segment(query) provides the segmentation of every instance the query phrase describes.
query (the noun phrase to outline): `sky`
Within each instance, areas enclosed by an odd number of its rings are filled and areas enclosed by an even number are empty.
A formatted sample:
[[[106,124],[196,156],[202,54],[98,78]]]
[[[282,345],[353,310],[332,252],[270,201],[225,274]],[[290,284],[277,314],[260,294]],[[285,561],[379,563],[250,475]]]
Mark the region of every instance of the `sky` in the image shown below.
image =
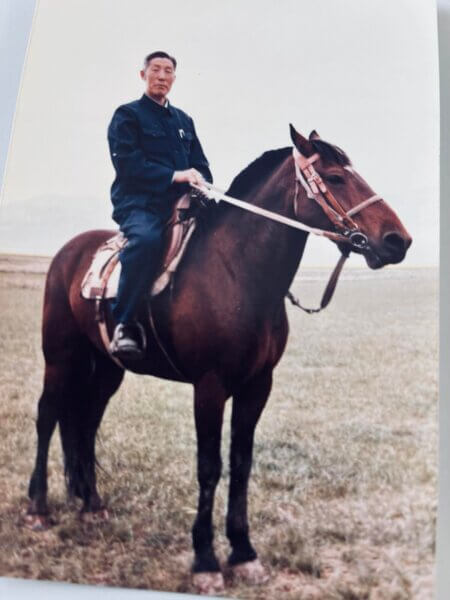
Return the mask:
[[[144,90],[138,74],[145,54],[162,48],[178,58],[177,78],[169,100],[193,116],[218,188],[226,189],[234,176],[265,150],[290,145],[289,122],[305,135],[316,128],[324,139],[343,147],[362,176],[396,211],[415,240],[403,265],[412,267],[438,264],[438,159],[439,137],[438,72],[435,6],[427,0],[371,0],[314,0],[252,0],[247,2],[210,0],[159,2],[151,0],[64,0],[39,0],[35,17],[16,111],[0,206],[0,251],[52,255],[68,238],[85,229],[112,227],[109,191],[114,175],[108,152],[106,129],[116,106],[139,97]],[[303,265],[325,266],[333,264],[338,255],[334,245],[323,239],[309,240]],[[350,264],[363,267],[363,258],[354,256]]]

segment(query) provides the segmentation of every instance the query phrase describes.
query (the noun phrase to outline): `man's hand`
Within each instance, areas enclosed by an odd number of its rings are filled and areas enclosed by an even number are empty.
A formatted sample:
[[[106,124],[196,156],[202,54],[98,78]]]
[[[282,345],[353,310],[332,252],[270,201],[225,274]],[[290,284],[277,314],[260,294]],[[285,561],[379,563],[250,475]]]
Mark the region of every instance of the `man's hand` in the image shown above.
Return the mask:
[[[201,173],[193,168],[181,171],[175,171],[172,179],[172,183],[190,183],[198,185],[201,185],[205,183],[205,181]]]

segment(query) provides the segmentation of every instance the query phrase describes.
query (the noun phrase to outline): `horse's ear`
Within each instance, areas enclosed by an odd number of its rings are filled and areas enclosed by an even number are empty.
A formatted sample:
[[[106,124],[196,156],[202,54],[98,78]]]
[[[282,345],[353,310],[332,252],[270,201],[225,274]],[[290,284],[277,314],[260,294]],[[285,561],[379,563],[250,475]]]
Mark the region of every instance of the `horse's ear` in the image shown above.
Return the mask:
[[[309,136],[309,140],[314,140],[321,139],[321,137],[320,136],[316,130],[312,130]]]
[[[313,146],[309,140],[304,137],[294,128],[292,124],[290,124],[290,133],[292,141],[294,145],[297,149],[303,156],[308,157],[312,155],[315,151]]]

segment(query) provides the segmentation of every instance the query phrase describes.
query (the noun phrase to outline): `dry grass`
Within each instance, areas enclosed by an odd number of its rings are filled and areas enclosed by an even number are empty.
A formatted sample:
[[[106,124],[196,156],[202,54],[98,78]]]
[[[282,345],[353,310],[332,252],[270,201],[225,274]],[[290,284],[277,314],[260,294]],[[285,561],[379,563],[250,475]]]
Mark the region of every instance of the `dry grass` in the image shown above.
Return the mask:
[[[250,489],[250,510],[253,541],[273,577],[262,589],[228,583],[227,595],[244,599],[323,600],[430,600],[433,588],[434,532],[436,501],[437,399],[437,272],[396,270],[367,279],[363,277],[341,281],[334,301],[326,312],[310,317],[290,308],[291,335],[288,348],[276,373],[274,391],[257,431],[254,468]],[[40,351],[40,313],[43,277],[37,274],[1,273],[0,278],[1,422],[0,483],[0,575],[191,592],[189,573],[191,557],[190,530],[196,507],[195,444],[190,387],[127,374],[124,385],[111,402],[99,435],[98,458],[104,470],[99,472],[100,487],[110,507],[111,521],[95,525],[79,523],[75,506],[67,506],[63,482],[59,441],[55,435],[50,456],[50,500],[56,525],[44,534],[31,533],[20,526],[35,449],[34,420],[43,367]],[[224,532],[228,470],[226,466],[218,489],[215,516],[217,553],[225,561],[228,547]],[[301,284],[303,296],[320,296],[321,284],[312,281]],[[229,428],[226,424],[223,451],[227,453]]]

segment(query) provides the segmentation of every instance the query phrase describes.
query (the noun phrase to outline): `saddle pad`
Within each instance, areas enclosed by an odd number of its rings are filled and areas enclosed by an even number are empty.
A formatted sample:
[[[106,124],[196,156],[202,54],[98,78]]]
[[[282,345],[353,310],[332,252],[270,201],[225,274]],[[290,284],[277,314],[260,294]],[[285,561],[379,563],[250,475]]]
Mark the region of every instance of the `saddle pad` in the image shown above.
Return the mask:
[[[87,272],[83,279],[81,286],[81,296],[86,299],[100,299],[103,297],[115,297],[115,293],[111,296],[106,296],[108,289],[114,287],[114,280],[117,279],[115,284],[117,292],[118,277],[111,278],[112,273],[119,267],[119,275],[120,273],[119,251],[125,246],[127,240],[120,231],[118,234],[109,239],[99,248],[95,254]]]
[[[107,299],[116,298],[121,268],[119,257],[120,250],[124,247],[127,241],[121,232],[105,242],[96,252],[81,285],[81,296],[86,299],[91,300]],[[195,228],[196,223],[194,217],[177,223],[172,227],[172,234],[162,269],[151,289],[151,297],[162,292],[170,281],[173,274],[176,270],[187,246],[189,240]]]

